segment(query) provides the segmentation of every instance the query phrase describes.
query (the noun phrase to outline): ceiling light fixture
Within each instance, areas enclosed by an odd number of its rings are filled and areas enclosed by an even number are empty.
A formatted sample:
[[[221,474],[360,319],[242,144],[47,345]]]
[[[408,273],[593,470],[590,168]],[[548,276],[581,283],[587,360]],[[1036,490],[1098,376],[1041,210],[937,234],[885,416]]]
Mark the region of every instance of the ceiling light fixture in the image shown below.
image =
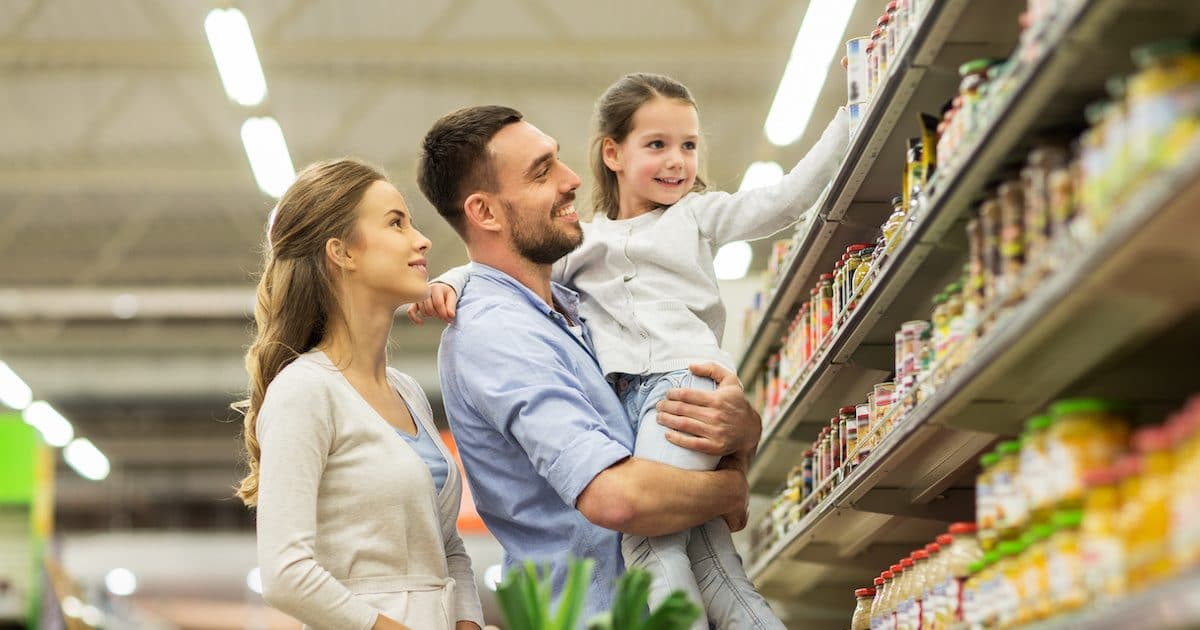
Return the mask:
[[[105,479],[111,470],[108,458],[86,438],[77,438],[69,443],[63,450],[64,460],[81,476],[90,480],[97,481]]]
[[[773,161],[765,162],[753,162],[747,169],[739,187],[739,192],[776,184],[781,180],[784,174],[782,166],[778,163]]]
[[[803,134],[812,115],[816,102],[842,38],[857,0],[811,0],[798,32],[785,70],[764,127],[768,141],[777,146],[791,145]]]
[[[714,258],[713,264],[716,277],[721,280],[736,280],[745,277],[752,261],[753,252],[749,243],[745,241],[735,241],[721,247]]]
[[[295,179],[295,170],[280,125],[273,117],[253,117],[246,120],[241,127],[241,138],[255,179],[260,189],[278,200]]]
[[[248,23],[243,13],[235,8],[214,9],[208,13],[204,23],[206,35],[224,87],[230,99],[243,106],[255,106],[261,104],[267,93],[265,78]]]
[[[29,386],[4,362],[0,360],[0,403],[16,410],[22,410],[28,407],[32,402],[32,392]]]
[[[70,443],[74,435],[74,429],[70,422],[45,401],[36,401],[25,408],[22,414],[24,421],[38,430],[47,444],[56,447],[63,447]]]

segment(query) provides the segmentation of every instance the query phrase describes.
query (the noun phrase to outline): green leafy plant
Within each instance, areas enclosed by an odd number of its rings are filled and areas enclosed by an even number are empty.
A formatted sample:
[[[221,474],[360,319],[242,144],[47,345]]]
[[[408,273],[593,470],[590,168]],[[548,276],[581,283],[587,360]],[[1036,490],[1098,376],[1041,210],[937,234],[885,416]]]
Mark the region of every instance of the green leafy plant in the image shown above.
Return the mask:
[[[556,611],[551,611],[550,566],[542,567],[541,576],[533,562],[527,562],[510,572],[497,590],[497,599],[508,630],[575,630],[583,612],[594,564],[592,559],[573,560],[569,564],[566,582]],[[628,571],[617,581],[612,609],[597,615],[587,622],[587,630],[686,630],[700,614],[700,609],[681,591],[674,592],[654,611],[647,615],[646,609],[652,577],[648,572],[635,568]]]

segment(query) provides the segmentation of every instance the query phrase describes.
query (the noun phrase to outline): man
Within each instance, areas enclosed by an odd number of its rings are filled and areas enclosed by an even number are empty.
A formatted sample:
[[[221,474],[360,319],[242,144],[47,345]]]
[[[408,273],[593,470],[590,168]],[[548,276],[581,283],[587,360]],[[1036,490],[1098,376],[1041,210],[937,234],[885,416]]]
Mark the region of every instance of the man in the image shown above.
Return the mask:
[[[551,563],[554,595],[561,593],[568,556],[594,558],[596,565],[588,601],[589,612],[609,609],[613,581],[623,570],[619,533],[653,536],[678,532],[723,516],[735,531],[745,526],[748,490],[745,473],[761,433],[760,419],[747,403],[735,375],[715,365],[694,366],[692,371],[717,381],[717,391],[676,390],[660,408],[659,422],[674,430],[668,439],[682,446],[725,457],[717,471],[688,471],[632,457],[634,438],[631,422],[596,361],[585,323],[577,316],[578,296],[550,280],[552,264],[580,245],[583,236],[573,205],[580,178],[559,160],[557,143],[508,107],[488,106],[459,110],[441,118],[424,138],[418,176],[421,191],[464,240],[472,261],[470,283],[458,302],[454,322],[444,333],[438,357],[445,404],[480,514],[505,549],[505,570],[526,559]],[[426,302],[425,313],[450,311],[451,305]],[[420,306],[414,306],[409,315],[419,320]]]

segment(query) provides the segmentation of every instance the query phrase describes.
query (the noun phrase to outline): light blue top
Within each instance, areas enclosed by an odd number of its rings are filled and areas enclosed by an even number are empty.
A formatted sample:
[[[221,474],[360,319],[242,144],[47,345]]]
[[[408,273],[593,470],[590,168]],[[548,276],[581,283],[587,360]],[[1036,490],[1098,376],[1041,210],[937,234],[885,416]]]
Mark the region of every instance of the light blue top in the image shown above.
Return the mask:
[[[397,433],[401,436],[425,463],[433,479],[437,491],[439,495],[448,477],[448,463],[439,450],[434,440],[441,437],[436,438],[423,428],[419,422],[414,422],[417,430],[417,435],[410,435],[397,428]]]
[[[537,295],[505,273],[483,264],[470,264],[470,281],[459,299],[455,321],[444,331],[439,352],[439,368],[445,406],[480,516],[505,549],[504,571],[527,559],[552,564],[552,589],[556,598],[564,586],[568,556],[594,558],[595,567],[587,601],[589,614],[611,608],[613,581],[624,571],[619,533],[593,525],[574,507],[581,492],[601,471],[632,455],[634,440],[632,424],[599,367],[585,323],[579,337],[572,334],[563,315],[546,305]],[[578,323],[578,295],[558,284],[551,284],[556,303]]]

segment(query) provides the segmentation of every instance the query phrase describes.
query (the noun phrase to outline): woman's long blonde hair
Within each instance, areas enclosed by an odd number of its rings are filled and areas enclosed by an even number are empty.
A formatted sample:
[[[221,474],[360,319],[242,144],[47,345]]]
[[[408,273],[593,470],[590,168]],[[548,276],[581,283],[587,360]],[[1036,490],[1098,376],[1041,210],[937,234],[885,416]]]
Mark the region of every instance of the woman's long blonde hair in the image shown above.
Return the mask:
[[[608,137],[618,144],[622,143],[632,130],[634,114],[645,104],[659,98],[673,99],[697,107],[694,98],[686,86],[672,78],[660,74],[644,73],[632,73],[624,76],[606,90],[597,101],[595,112],[595,126],[590,143],[590,160],[594,183],[592,198],[593,213],[616,220],[619,213],[619,188],[616,173],[609,169],[603,159],[604,141]],[[707,186],[701,169],[696,178],[690,192],[706,192]]]
[[[234,403],[233,408],[245,414],[243,434],[249,471],[234,494],[249,506],[257,505],[260,449],[256,434],[257,417],[270,382],[298,356],[316,346],[324,335],[332,313],[338,312],[339,305],[324,247],[330,238],[353,241],[357,216],[357,208],[367,188],[375,181],[386,180],[386,176],[377,168],[355,159],[345,158],[315,163],[304,169],[280,200],[267,235],[264,267],[258,283],[255,310],[256,335],[246,354],[245,363],[249,378],[248,398]]]

